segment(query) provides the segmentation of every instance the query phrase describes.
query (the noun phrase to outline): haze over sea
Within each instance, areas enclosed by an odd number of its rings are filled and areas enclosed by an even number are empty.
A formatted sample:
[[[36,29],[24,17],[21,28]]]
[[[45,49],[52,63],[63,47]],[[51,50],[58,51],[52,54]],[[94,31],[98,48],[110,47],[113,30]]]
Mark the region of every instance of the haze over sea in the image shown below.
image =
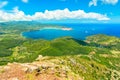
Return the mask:
[[[68,30],[54,29],[50,28],[52,29],[43,29],[34,31],[26,32],[23,33],[23,36],[27,38],[38,39],[43,39],[50,40],[61,37],[68,36],[72,37],[76,39],[80,39],[83,40],[88,36],[94,35],[97,34],[107,34],[105,35],[120,37],[120,24],[56,24],[62,26],[66,28],[66,27],[68,28],[72,28],[72,30]]]

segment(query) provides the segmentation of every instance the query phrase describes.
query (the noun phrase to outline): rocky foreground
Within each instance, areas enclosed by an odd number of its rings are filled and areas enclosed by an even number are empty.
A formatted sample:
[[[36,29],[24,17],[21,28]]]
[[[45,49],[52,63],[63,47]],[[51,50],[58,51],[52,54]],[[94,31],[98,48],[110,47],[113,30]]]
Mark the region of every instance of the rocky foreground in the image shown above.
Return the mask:
[[[19,63],[13,62],[15,63],[9,63],[5,66],[1,66],[0,69],[0,80],[67,80],[65,79],[70,80],[82,80],[84,79],[80,77],[76,74],[75,74],[66,66],[60,65],[62,66],[58,65],[57,66],[58,62],[61,63],[62,63],[62,61],[58,61],[57,63],[57,61],[53,59],[52,60],[48,60],[47,61],[48,57],[43,57],[40,55],[38,59],[34,62],[30,63]]]

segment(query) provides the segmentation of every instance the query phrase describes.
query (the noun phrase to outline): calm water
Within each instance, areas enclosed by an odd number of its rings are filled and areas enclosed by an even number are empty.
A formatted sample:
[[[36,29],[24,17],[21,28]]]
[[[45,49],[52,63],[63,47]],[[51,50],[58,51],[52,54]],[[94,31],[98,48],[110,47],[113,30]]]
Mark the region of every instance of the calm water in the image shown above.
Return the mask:
[[[80,39],[84,40],[87,36],[98,34],[104,34],[112,36],[120,37],[120,24],[57,24],[63,26],[74,29],[70,31],[68,31],[57,29],[45,29],[33,31],[28,32],[24,32],[23,35],[24,36],[28,38],[37,39],[42,39],[51,40],[57,38],[66,36],[70,36],[76,39]]]

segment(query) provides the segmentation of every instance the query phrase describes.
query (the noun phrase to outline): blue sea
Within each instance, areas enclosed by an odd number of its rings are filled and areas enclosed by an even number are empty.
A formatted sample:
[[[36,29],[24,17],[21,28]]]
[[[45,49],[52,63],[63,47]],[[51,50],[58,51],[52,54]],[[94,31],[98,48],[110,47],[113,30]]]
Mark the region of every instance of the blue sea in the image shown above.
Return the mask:
[[[34,31],[25,32],[24,31],[23,36],[27,38],[38,39],[42,39],[51,40],[57,38],[68,36],[73,37],[73,38],[82,40],[86,39],[87,35],[88,36],[99,34],[107,34],[105,35],[120,37],[120,24],[57,24],[55,25],[63,26],[68,28],[72,28],[72,30],[63,30],[59,29],[59,26],[58,29],[56,28],[51,29],[53,28],[51,28],[38,30]]]

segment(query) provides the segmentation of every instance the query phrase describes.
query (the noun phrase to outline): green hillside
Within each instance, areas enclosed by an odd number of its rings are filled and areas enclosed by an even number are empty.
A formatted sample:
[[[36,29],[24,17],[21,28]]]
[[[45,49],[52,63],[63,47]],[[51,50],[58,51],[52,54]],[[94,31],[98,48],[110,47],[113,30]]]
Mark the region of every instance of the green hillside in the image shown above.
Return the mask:
[[[5,65],[9,63],[15,62],[26,63],[34,62],[39,55],[41,55],[44,57],[48,57],[47,61],[48,60],[52,61],[53,60],[56,62],[54,63],[60,66],[67,66],[73,73],[78,75],[84,79],[85,80],[120,80],[120,39],[116,37],[104,35],[102,34],[90,36],[85,40],[84,41],[80,40],[77,40],[70,37],[64,37],[55,39],[50,41],[46,40],[39,40],[27,39],[22,37],[19,32],[21,32],[24,30],[17,31],[17,33],[15,29],[9,29],[11,30],[6,31],[6,28],[2,28],[1,31],[2,32],[6,33],[4,34],[0,34],[0,65]],[[14,32],[9,34],[8,33],[12,31],[13,30],[14,30]],[[38,27],[37,25],[36,30]],[[40,25],[39,28],[41,27]]]

